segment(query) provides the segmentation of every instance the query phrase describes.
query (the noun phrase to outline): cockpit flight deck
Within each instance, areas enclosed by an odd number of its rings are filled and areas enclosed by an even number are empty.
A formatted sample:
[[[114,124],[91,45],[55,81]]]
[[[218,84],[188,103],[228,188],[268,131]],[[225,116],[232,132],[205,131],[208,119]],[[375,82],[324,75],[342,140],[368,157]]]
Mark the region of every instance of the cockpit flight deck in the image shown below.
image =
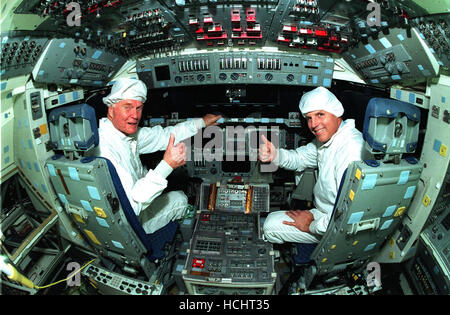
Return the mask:
[[[450,68],[450,1],[405,0],[62,0],[9,0],[0,4],[1,42],[1,135],[0,286],[2,295],[180,295],[195,296],[238,295],[255,296],[292,295],[448,295],[450,291]]]

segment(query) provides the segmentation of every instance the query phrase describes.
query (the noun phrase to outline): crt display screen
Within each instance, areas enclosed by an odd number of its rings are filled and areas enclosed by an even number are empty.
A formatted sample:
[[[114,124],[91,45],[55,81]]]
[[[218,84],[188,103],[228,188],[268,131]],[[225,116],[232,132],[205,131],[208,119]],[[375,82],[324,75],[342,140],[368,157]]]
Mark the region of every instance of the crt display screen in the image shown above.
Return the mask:
[[[157,82],[158,81],[170,80],[170,72],[168,64],[163,66],[159,66],[155,67],[155,72]]]

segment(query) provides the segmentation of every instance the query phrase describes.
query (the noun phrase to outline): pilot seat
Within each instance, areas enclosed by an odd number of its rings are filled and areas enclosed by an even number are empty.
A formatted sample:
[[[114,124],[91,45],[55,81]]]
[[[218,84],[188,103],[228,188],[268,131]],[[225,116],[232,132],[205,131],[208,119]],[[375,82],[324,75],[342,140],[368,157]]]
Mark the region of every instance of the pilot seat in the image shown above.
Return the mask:
[[[70,216],[84,237],[94,250],[108,270],[141,277],[145,280],[155,280],[156,274],[162,274],[159,269],[169,263],[163,258],[173,256],[174,246],[168,245],[172,243],[178,228],[178,222],[172,222],[152,234],[146,234],[132,208],[127,197],[114,167],[110,161],[105,158],[92,156],[94,149],[99,145],[99,139],[96,116],[93,108],[87,104],[79,104],[55,108],[49,113],[48,120],[52,144],[56,154],[46,162],[52,185],[64,209]]]
[[[352,278],[356,280],[356,275],[364,275],[370,262],[376,262],[376,257],[380,250],[386,243],[393,242],[392,236],[406,213],[416,192],[423,166],[413,155],[417,147],[420,118],[420,110],[413,105],[396,100],[381,98],[372,98],[367,105],[363,129],[365,147],[375,159],[352,162],[343,175],[329,225],[326,232],[318,244],[295,244],[297,254],[293,257],[295,262],[291,276],[279,293],[305,293],[314,289],[316,284],[325,283],[332,278],[340,280]],[[370,287],[373,283],[363,283]]]

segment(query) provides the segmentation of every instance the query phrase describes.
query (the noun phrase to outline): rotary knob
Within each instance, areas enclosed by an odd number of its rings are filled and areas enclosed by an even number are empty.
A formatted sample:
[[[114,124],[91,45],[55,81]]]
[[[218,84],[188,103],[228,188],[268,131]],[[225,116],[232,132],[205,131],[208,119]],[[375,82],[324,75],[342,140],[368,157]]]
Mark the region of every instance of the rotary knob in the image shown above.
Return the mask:
[[[273,75],[271,73],[267,73],[265,76],[265,78],[267,81],[271,81],[273,79]]]
[[[294,79],[294,75],[292,74],[288,74],[286,78],[288,82],[292,82]]]

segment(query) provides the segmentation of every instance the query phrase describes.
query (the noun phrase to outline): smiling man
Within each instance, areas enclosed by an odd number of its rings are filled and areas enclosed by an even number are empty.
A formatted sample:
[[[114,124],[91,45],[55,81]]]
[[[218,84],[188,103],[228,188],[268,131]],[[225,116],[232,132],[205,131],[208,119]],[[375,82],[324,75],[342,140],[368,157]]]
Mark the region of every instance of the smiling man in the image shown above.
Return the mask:
[[[259,159],[263,162],[278,161],[279,167],[298,172],[302,172],[306,168],[318,168],[318,176],[314,191],[314,208],[309,210],[274,211],[269,214],[264,223],[264,235],[267,240],[274,243],[292,242],[307,243],[316,243],[325,232],[328,226],[342,176],[350,162],[365,159],[367,154],[363,147],[364,142],[361,132],[357,130],[353,119],[341,120],[344,110],[342,104],[330,91],[323,87],[319,87],[304,94],[299,102],[299,108],[302,114],[306,119],[308,127],[315,137],[313,141],[306,145],[293,150],[278,149],[262,135],[263,144],[259,147]]]
[[[108,107],[107,117],[99,120],[99,135],[100,139],[97,155],[107,158],[115,167],[123,187],[133,209],[147,233],[152,233],[161,228],[171,221],[181,218],[187,206],[187,196],[181,191],[173,191],[163,194],[163,190],[167,187],[167,177],[175,169],[186,163],[186,146],[182,141],[196,134],[201,128],[217,124],[216,122],[222,116],[209,114],[202,118],[198,118],[164,128],[160,126],[150,127],[139,127],[147,92],[145,84],[140,80],[128,78],[118,78],[111,89],[111,93],[102,100]],[[165,150],[163,158],[155,169],[147,171],[141,163],[140,154],[146,154]]]

